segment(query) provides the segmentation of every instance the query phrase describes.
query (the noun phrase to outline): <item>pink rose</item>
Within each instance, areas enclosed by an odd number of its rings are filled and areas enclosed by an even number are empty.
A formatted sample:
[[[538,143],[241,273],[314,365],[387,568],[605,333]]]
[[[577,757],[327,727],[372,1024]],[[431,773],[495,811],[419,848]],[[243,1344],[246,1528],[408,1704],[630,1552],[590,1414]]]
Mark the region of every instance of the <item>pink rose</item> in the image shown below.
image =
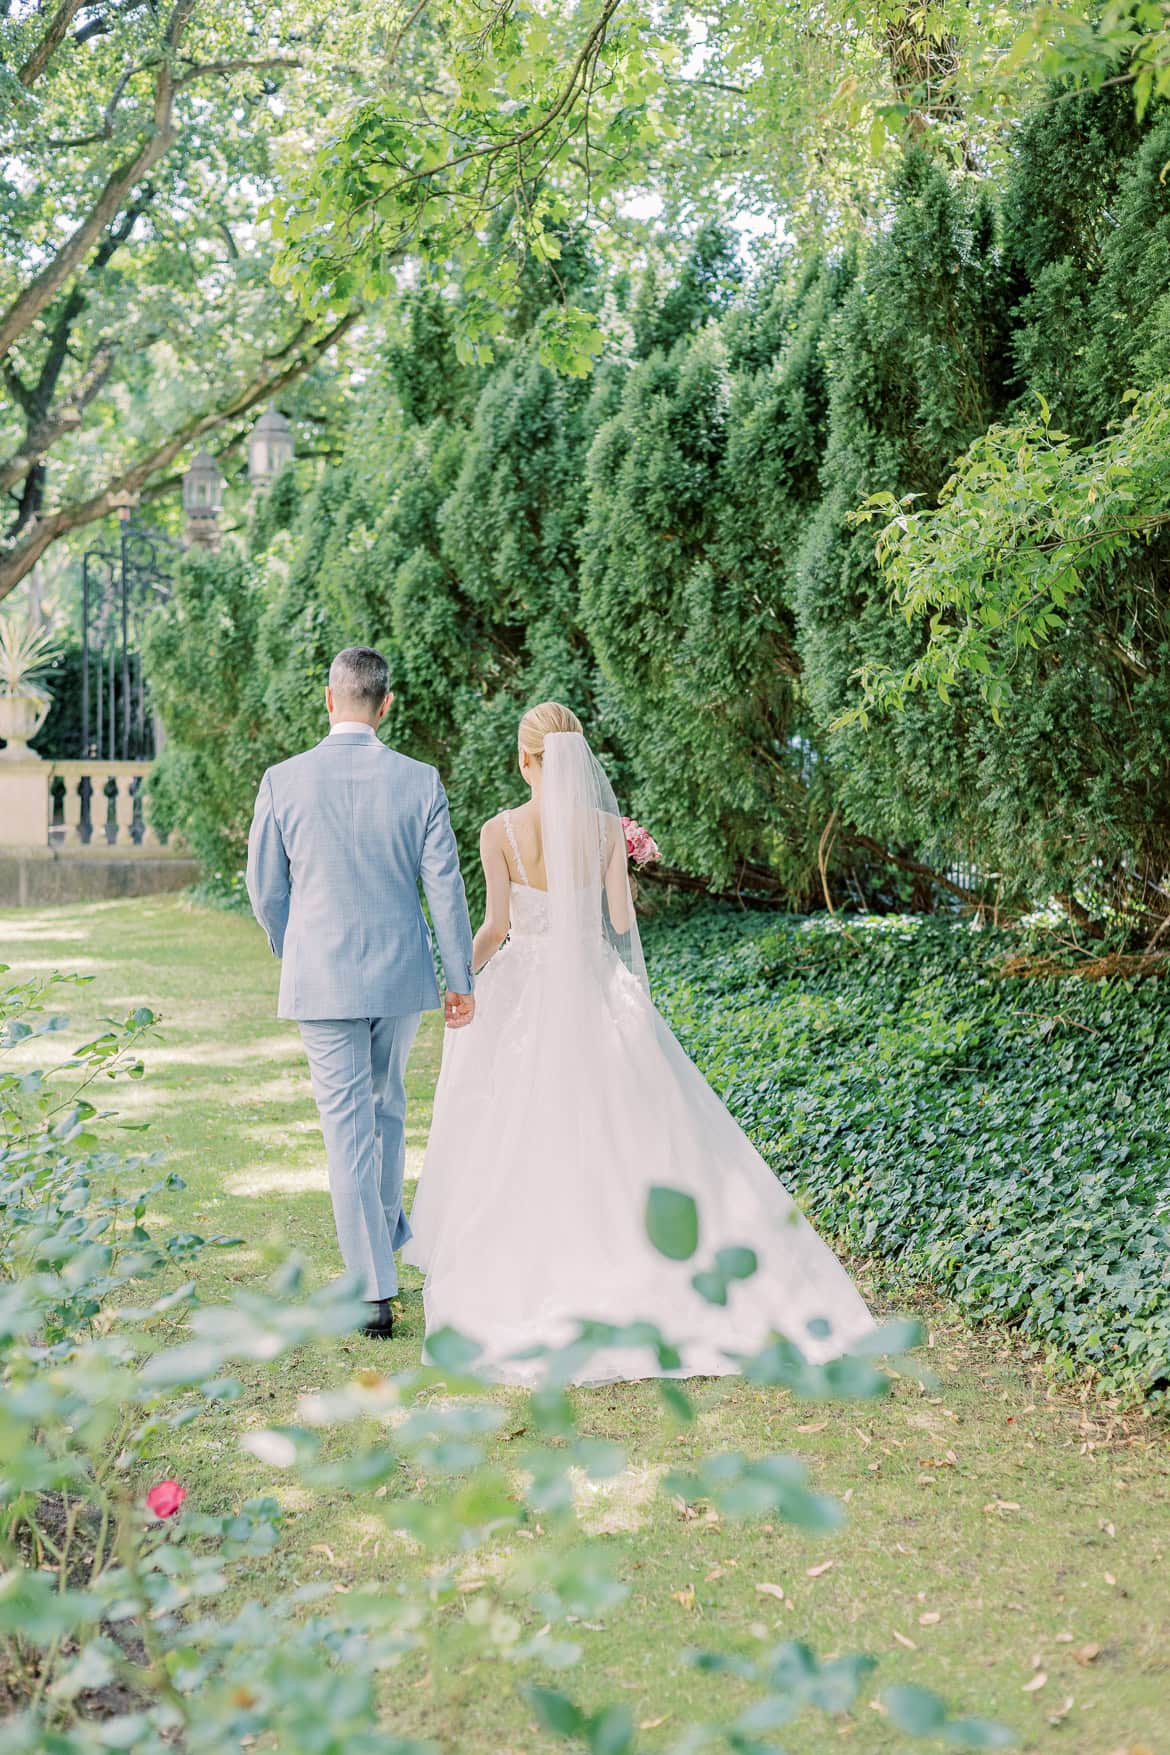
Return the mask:
[[[630,817],[622,817],[622,824],[626,839],[628,857],[640,866],[650,863],[660,858],[660,853],[657,844],[647,830]]]
[[[146,1504],[151,1513],[158,1519],[165,1519],[176,1515],[187,1495],[187,1490],[173,1479],[166,1479],[153,1486],[146,1494]]]

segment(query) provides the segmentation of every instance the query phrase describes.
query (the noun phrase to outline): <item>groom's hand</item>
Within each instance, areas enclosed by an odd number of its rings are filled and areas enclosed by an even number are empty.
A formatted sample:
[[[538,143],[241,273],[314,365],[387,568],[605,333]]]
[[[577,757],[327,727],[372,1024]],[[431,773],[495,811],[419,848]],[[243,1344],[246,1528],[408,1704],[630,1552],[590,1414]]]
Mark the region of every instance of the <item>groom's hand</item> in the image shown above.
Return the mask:
[[[450,1029],[460,1028],[472,1022],[475,1010],[475,999],[473,994],[462,994],[450,991],[446,992],[444,1009],[446,1027]]]

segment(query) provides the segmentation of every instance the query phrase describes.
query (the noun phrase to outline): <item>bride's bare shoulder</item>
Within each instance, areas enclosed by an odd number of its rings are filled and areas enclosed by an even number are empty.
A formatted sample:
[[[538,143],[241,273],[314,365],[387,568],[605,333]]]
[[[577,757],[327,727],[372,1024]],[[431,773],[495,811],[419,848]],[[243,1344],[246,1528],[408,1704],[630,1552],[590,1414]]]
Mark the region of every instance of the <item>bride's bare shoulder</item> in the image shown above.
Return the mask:
[[[482,824],[480,835],[481,848],[492,848],[503,846],[506,840],[506,811],[501,811]]]

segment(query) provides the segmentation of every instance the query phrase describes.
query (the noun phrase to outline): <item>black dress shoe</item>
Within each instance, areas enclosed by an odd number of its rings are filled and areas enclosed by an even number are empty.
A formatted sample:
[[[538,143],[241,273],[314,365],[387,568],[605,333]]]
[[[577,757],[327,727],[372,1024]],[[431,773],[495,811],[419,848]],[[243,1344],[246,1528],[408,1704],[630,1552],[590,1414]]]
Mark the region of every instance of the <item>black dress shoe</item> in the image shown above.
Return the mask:
[[[393,1314],[389,1299],[367,1301],[367,1307],[370,1312],[369,1320],[362,1326],[361,1333],[371,1338],[390,1339],[393,1334]]]

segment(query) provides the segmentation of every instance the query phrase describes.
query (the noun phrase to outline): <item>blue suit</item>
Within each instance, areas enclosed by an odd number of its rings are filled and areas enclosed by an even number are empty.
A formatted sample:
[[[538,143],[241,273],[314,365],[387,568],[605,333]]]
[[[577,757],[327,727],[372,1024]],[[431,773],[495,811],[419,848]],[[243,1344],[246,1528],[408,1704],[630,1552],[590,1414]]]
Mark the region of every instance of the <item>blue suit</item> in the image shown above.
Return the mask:
[[[425,889],[447,988],[464,994],[473,991],[471,925],[446,798],[436,770],[382,746],[372,729],[334,732],[312,749],[268,770],[261,781],[249,842],[247,885],[254,912],[282,964],[278,1016],[299,1021],[325,1138],[335,1221],[345,1266],[362,1278],[367,1299],[387,1298],[398,1288],[394,1252],[411,1235],[401,1206],[405,1150],[405,1065],[422,1011],[439,1006],[430,940],[418,890]]]

